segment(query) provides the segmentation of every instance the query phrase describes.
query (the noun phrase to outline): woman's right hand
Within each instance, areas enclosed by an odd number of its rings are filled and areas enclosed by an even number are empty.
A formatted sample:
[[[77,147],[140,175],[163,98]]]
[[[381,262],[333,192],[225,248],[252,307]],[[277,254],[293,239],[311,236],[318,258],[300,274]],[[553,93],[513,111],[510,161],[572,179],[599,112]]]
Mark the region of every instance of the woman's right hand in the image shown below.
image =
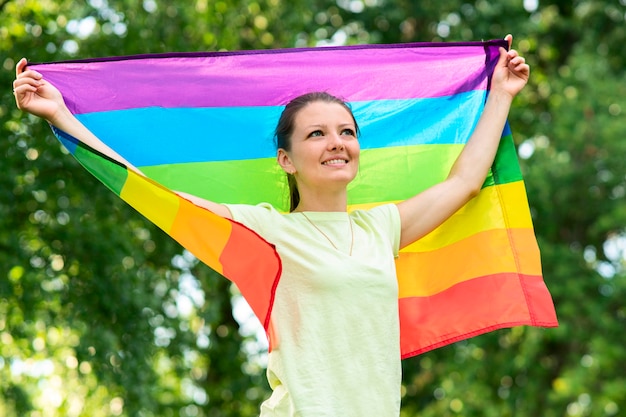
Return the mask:
[[[26,69],[27,63],[27,59],[23,58],[16,64],[16,78],[13,83],[13,89],[17,107],[22,110],[42,118],[52,123],[65,107],[65,104],[62,96],[58,89],[44,79],[41,74],[33,70]]]

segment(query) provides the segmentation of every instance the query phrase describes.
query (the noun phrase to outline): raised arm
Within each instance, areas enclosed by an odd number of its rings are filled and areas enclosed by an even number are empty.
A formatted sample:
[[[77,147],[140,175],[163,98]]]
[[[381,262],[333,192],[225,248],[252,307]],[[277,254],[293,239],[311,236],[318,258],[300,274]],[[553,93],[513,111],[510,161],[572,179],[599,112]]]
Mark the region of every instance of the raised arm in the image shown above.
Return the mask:
[[[142,175],[141,171],[104,143],[80,122],[68,109],[59,90],[50,83],[45,80],[39,72],[27,68],[27,60],[23,58],[16,64],[16,78],[13,83],[13,89],[17,107],[22,110],[44,119],[54,126],[73,136],[94,149],[125,165],[130,169]],[[183,193],[178,193],[183,197],[202,207],[206,208],[216,214],[226,218],[232,218],[230,211],[223,205]]]
[[[500,58],[494,70],[489,95],[482,114],[475,129],[463,150],[455,162],[446,180],[398,204],[401,221],[401,237],[400,246],[404,247],[424,236],[436,228],[458,210],[472,198],[479,193],[494,159],[513,98],[526,85],[530,70],[523,57],[519,56],[517,51],[500,48]],[[512,36],[507,35],[506,39],[511,46]]]

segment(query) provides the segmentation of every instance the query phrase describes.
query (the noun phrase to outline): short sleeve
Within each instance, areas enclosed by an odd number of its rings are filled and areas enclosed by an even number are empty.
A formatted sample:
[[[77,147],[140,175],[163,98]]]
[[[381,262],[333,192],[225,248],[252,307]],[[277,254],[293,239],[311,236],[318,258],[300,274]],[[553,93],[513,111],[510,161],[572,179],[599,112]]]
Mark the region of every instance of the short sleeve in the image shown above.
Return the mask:
[[[251,229],[266,239],[271,238],[271,232],[280,220],[281,215],[270,203],[261,203],[257,205],[235,204],[224,204],[229,210],[234,220]]]
[[[356,210],[352,215],[354,219],[360,223],[362,227],[371,229],[371,232],[379,234],[389,243],[394,257],[398,257],[400,243],[401,225],[399,212],[396,204],[384,204],[368,210]]]

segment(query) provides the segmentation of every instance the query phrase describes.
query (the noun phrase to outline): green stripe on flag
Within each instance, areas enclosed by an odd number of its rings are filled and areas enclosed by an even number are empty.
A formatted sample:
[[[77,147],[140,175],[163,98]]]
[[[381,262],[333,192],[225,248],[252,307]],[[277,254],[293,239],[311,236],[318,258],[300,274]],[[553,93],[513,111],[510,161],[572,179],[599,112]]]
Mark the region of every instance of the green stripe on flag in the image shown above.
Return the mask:
[[[80,145],[75,148],[74,155],[79,162],[91,173],[119,196],[128,176],[128,170],[123,166],[85,148]]]

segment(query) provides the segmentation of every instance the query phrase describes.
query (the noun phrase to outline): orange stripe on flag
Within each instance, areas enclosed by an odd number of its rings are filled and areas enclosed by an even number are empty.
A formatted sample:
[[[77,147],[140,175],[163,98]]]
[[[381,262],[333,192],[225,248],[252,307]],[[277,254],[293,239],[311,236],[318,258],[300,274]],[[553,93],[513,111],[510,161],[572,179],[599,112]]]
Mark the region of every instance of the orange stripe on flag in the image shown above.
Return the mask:
[[[220,260],[220,257],[230,237],[232,229],[232,223],[206,209],[199,207],[181,197],[180,202],[180,208],[169,234],[203,262],[221,274],[223,274],[223,266]]]
[[[464,281],[479,277],[500,273],[515,272],[531,275],[541,275],[541,270],[539,252],[532,229],[499,229],[479,233],[445,247],[426,252],[401,252],[396,261],[396,267],[398,274],[399,298],[433,295]],[[511,239],[520,247],[528,246],[526,251],[521,254],[512,252]]]

